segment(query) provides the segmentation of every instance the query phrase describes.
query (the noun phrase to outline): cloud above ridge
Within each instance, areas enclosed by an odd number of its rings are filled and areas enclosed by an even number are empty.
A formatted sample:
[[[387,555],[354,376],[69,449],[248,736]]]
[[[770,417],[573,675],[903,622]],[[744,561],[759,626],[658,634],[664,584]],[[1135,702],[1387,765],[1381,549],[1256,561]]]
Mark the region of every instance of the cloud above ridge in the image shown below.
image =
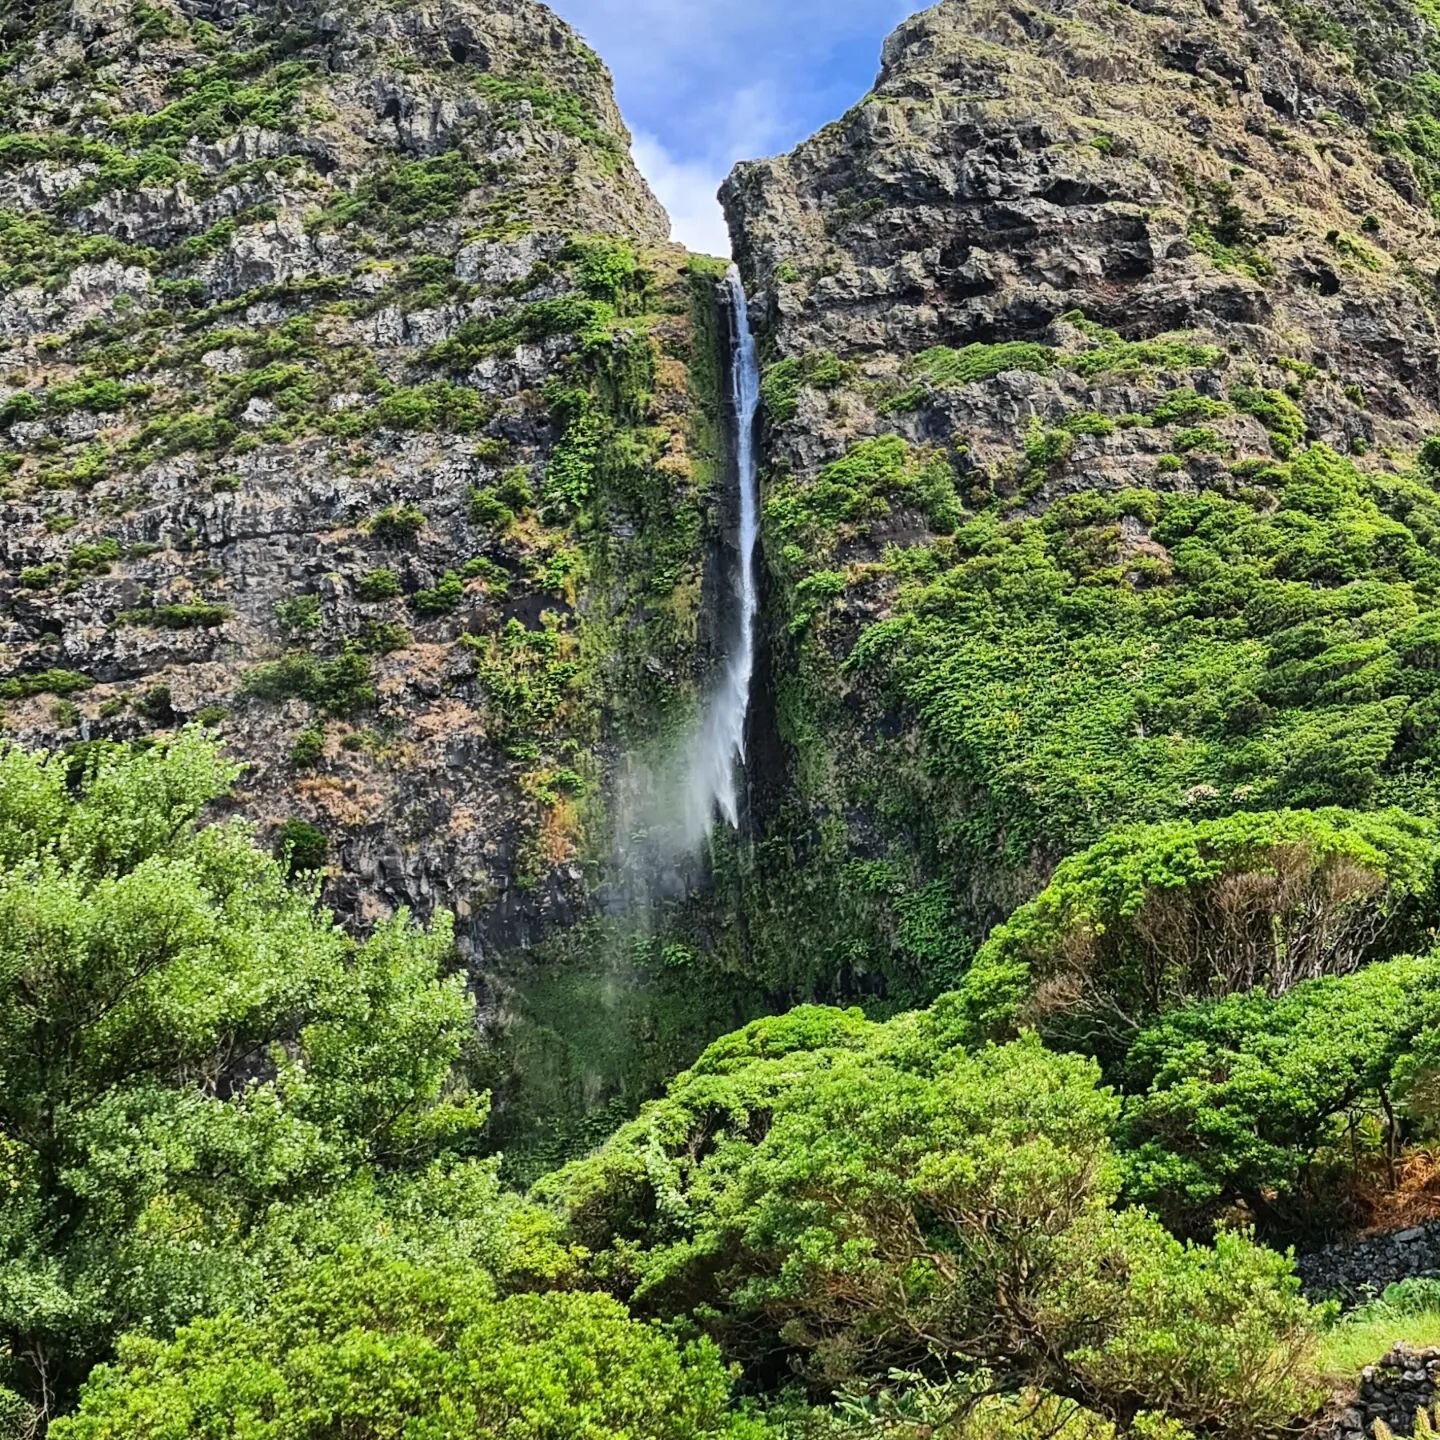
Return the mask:
[[[923,6],[900,0],[674,0],[549,0],[550,6],[578,30],[613,70],[621,109],[635,136],[635,159],[671,215],[676,238],[695,250],[725,254],[730,246],[714,191],[737,161],[781,152],[841,113],[863,95],[874,77],[882,39],[897,22]]]

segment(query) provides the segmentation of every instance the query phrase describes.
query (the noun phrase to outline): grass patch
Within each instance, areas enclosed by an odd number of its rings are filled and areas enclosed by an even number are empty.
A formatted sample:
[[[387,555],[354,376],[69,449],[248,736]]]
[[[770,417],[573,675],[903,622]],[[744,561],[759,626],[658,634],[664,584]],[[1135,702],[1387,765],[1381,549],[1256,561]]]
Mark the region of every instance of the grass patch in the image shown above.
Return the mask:
[[[1326,1380],[1336,1385],[1353,1381],[1365,1366],[1379,1361],[1396,1343],[1406,1343],[1419,1348],[1440,1347],[1440,1280],[1414,1279],[1389,1285],[1378,1299],[1343,1316],[1321,1337],[1316,1363]]]

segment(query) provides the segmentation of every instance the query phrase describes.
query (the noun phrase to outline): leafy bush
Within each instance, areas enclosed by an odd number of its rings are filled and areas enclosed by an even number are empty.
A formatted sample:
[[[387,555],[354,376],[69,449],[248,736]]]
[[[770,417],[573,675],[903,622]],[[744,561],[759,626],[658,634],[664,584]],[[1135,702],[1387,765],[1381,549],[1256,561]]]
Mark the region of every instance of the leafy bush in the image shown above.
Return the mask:
[[[330,843],[324,832],[308,822],[295,818],[286,820],[278,829],[273,844],[273,853],[290,878],[319,872],[324,868]]]
[[[205,602],[186,602],[160,605],[117,612],[116,624],[174,629],[211,628],[222,625],[229,619],[232,612],[227,605]]]
[[[315,765],[323,758],[325,749],[325,734],[322,728],[311,726],[301,731],[292,745],[290,756],[290,763],[297,768],[308,768]]]
[[[840,360],[833,353],[821,351],[781,360],[767,368],[762,379],[761,396],[766,412],[772,423],[779,424],[791,419],[797,411],[799,392],[807,386],[823,391],[833,390],[845,384],[853,374],[853,367]]]
[[[285,629],[297,632],[311,632],[320,628],[323,617],[321,599],[315,595],[301,595],[277,601],[274,607],[275,618]]]
[[[79,672],[55,668],[0,679],[0,699],[20,699],[42,694],[62,696],[70,695],[90,688],[95,683],[90,677]]]
[[[1106,1138],[1117,1108],[1087,1061],[1048,1053],[1033,1039],[971,1053],[953,1045],[942,1011],[874,1026],[853,1012],[802,1009],[723,1039],[599,1151],[539,1183],[535,1194],[558,1208],[600,1277],[655,1314],[689,1313],[740,1358],[765,1367],[788,1355],[823,1385],[865,1386],[898,1369],[919,1369],[937,1349],[962,1370],[983,1369],[1014,1383],[1083,1391],[1100,1409],[1158,1405],[1180,1422],[1237,1435],[1259,1434],[1315,1403],[1307,1368],[1315,1326],[1286,1259],[1232,1234],[1210,1248],[1181,1245],[1141,1211],[1111,1211],[1118,1172]]]
[[[1306,981],[1275,1000],[1255,992],[1176,1010],[1137,1035],[1125,1062],[1127,1099],[1121,1133],[1127,1148],[1127,1190],[1176,1224],[1199,1230],[1228,1203],[1243,1200],[1252,1213],[1283,1224],[1286,1205],[1346,1115],[1401,1103],[1396,1069],[1435,1012],[1440,992],[1440,964],[1433,960],[1397,960],[1369,965],[1354,975]]]
[[[404,544],[414,539],[424,527],[426,522],[424,514],[417,507],[407,504],[399,504],[388,507],[369,519],[364,528],[372,535],[383,542],[393,544]]]
[[[435,586],[417,591],[411,598],[416,609],[421,615],[434,616],[452,613],[458,608],[464,593],[464,582],[455,571],[447,571],[437,582]]]
[[[644,1436],[648,1440],[762,1440],[766,1428],[729,1411],[729,1377],[713,1345],[701,1341],[680,1348],[656,1329],[630,1320],[623,1307],[604,1295],[558,1294],[494,1297],[475,1274],[426,1268],[398,1259],[376,1268],[347,1255],[298,1280],[256,1317],[234,1314],[194,1323],[170,1341],[132,1339],[87,1388],[78,1414],[54,1426],[55,1440],[102,1440],[121,1427],[132,1440],[163,1440],[182,1426],[190,1433],[242,1433],[256,1440],[323,1440],[340,1432],[354,1440],[375,1440],[411,1432],[419,1422],[434,1440],[550,1440],[558,1436]]]
[[[1097,844],[1062,861],[1045,890],[994,930],[977,957],[970,982],[978,990],[1022,996],[1020,1014],[1060,1033],[1078,1032],[1105,1052],[1124,1047],[1148,1018],[1191,1001],[1253,991],[1276,996],[1302,980],[1351,972],[1376,953],[1388,929],[1400,942],[1422,931],[1432,911],[1438,840],[1433,825],[1397,811],[1368,814],[1331,810],[1240,813],[1221,819],[1114,828]]]
[[[393,232],[450,218],[469,192],[480,186],[480,175],[461,150],[451,150],[437,156],[399,162],[361,181],[351,194],[331,204],[325,219],[340,226],[363,221]]]
[[[202,1312],[254,1304],[299,1259],[296,1240],[275,1229],[277,1207],[289,1206],[300,1235],[355,1214],[357,1196],[342,1202],[336,1185],[371,1166],[423,1166],[453,1138],[472,1132],[484,1115],[462,1094],[445,1095],[446,1076],[472,1020],[462,987],[437,975],[450,941],[443,922],[427,937],[401,917],[361,946],[345,936],[235,822],[200,828],[198,818],[240,772],[196,731],[159,747],[91,746],[76,760],[0,748],[0,1171],[0,1227],[8,1238],[7,1283],[0,1291],[0,1336],[9,1384],[64,1409],[93,1361],[107,1357],[117,1332],[143,1326],[162,1334]],[[268,1058],[248,1071],[235,1063],[248,1055]],[[223,1088],[197,1078],[227,1073]]]
[[[348,649],[333,658],[322,661],[309,654],[293,654],[251,669],[242,680],[242,693],[264,700],[277,701],[293,698],[305,699],[327,714],[343,716],[374,703],[376,698],[370,662],[358,649]]]
[[[392,569],[382,567],[371,570],[356,581],[356,594],[360,599],[368,601],[378,601],[397,597],[402,593],[399,579]]]

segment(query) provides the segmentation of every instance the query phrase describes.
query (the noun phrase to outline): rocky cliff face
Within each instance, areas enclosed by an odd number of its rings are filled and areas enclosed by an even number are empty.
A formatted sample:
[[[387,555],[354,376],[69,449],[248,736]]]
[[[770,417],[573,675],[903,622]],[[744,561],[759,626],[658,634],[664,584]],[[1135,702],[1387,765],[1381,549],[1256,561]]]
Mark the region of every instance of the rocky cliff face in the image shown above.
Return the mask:
[[[1435,454],[1421,448],[1440,410],[1433,92],[1440,39],[1419,5],[1310,8],[1239,0],[1030,5],[946,0],[895,31],[870,95],[789,156],[739,167],[723,192],[741,264],[767,318],[769,696],[755,723],[765,809],[748,940],[755,968],[794,992],[922,998],[963,972],[969,945],[1068,854],[1118,823],[1293,805],[1432,804],[1434,674],[1425,636],[1436,622]],[[786,939],[802,922],[812,938],[802,957]]]
[[[613,756],[682,712],[693,691],[714,447],[713,273],[666,244],[668,222],[633,166],[605,68],[565,25],[532,0],[419,3],[71,0],[7,8],[0,71],[0,682],[6,736],[32,746],[158,736],[195,719],[216,727],[251,765],[238,803],[305,866],[332,865],[329,898],[362,923],[397,906],[454,908],[468,950],[516,942],[583,907],[608,830],[603,798]]]

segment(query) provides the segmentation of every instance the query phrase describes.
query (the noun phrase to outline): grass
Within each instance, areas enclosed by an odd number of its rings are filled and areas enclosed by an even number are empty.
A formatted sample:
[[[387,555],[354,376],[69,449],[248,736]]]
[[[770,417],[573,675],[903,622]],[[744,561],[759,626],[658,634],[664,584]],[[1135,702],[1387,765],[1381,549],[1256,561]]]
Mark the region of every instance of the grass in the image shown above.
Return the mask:
[[[1343,1316],[1321,1336],[1316,1365],[1328,1382],[1338,1385],[1354,1381],[1365,1366],[1377,1362],[1398,1342],[1421,1348],[1440,1347],[1440,1280],[1408,1280],[1387,1287],[1380,1298]]]

